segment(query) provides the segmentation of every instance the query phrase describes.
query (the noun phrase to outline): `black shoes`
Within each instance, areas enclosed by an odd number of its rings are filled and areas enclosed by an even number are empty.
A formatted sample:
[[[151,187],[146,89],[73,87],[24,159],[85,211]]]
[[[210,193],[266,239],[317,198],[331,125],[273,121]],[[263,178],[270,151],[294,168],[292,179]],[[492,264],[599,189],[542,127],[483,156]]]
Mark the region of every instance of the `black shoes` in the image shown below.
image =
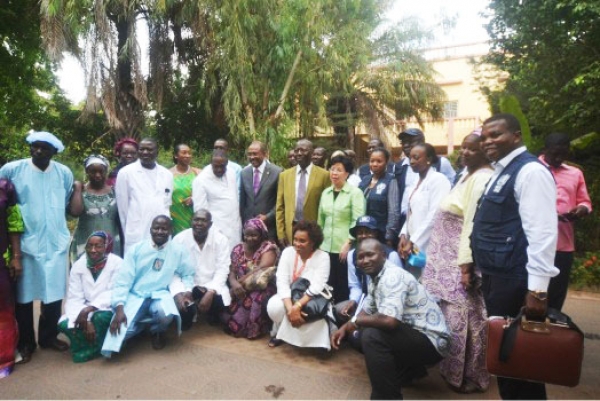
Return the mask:
[[[164,333],[157,332],[152,334],[152,345],[153,349],[158,350],[162,349],[165,347],[166,343],[166,339],[164,335]]]
[[[60,352],[64,352],[68,350],[69,348],[69,344],[57,338],[53,338],[49,343],[41,344],[40,345],[41,348],[46,349],[51,349]]]

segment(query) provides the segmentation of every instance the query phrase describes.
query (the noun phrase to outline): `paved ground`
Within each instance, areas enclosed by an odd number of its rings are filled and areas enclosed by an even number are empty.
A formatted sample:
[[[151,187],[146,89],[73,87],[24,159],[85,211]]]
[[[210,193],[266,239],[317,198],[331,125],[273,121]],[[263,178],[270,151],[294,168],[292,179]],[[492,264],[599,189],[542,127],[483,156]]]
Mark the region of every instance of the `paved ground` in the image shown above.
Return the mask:
[[[173,331],[169,333],[169,342],[163,351],[153,351],[149,338],[142,338],[130,345],[125,352],[109,361],[101,359],[82,364],[73,364],[68,353],[62,354],[46,350],[38,350],[29,364],[19,365],[11,376],[0,381],[0,398],[5,399],[276,399],[365,399],[369,397],[370,387],[362,356],[349,348],[326,354],[311,350],[303,350],[286,345],[270,350],[266,345],[266,338],[253,341],[231,338],[218,329],[202,323],[178,339]],[[580,386],[573,388],[547,386],[550,399],[600,399],[600,298],[583,294],[570,294],[565,309],[586,334],[584,366]],[[499,399],[495,381],[487,393],[464,396],[449,391],[434,367],[428,377],[420,381],[413,387],[404,389],[405,399]]]

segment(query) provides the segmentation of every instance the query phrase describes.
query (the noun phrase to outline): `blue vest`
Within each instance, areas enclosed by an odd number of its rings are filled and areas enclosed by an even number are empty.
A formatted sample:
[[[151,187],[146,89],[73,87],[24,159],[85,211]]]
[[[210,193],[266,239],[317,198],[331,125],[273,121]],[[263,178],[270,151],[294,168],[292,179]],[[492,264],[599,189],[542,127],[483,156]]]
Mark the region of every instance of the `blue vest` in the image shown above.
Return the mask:
[[[523,152],[511,161],[493,183],[488,192],[481,197],[474,218],[474,224],[471,236],[471,246],[475,265],[485,274],[509,278],[527,278],[526,264],[528,260],[527,253],[528,242],[524,232],[519,212],[519,206],[514,195],[514,189],[516,177],[523,166],[532,162],[538,162],[537,158],[528,152]]]
[[[385,236],[388,219],[388,195],[390,183],[394,178],[393,174],[386,173],[370,191],[366,197],[366,215],[370,216],[376,219],[378,228]],[[364,193],[366,188],[368,187],[371,180],[371,176],[368,176],[363,179],[359,185],[359,187]]]

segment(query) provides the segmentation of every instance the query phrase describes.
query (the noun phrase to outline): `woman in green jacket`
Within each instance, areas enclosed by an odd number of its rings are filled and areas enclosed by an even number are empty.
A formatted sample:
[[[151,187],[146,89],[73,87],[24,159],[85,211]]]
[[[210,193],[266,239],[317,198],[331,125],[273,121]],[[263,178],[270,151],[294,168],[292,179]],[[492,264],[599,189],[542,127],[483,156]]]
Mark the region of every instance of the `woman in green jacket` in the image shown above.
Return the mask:
[[[350,159],[344,156],[332,157],[330,164],[330,177],[332,185],[323,191],[319,204],[318,223],[323,230],[324,240],[320,249],[329,253],[331,266],[328,284],[334,288],[333,294],[336,302],[348,300],[349,296],[348,280],[346,258],[351,246],[353,239],[349,234],[349,230],[355,223],[357,219],[365,213],[365,200],[361,190],[347,183],[347,178],[353,171],[353,165]]]

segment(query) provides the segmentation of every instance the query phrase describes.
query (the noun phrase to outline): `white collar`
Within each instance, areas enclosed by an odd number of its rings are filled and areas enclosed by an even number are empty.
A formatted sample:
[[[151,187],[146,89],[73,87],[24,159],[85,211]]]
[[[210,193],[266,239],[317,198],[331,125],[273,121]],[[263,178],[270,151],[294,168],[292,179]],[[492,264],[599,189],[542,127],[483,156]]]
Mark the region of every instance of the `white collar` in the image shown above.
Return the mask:
[[[306,168],[305,170],[308,176],[309,175],[310,175],[311,170],[313,166],[312,161]],[[296,175],[299,175],[301,171],[301,167],[298,165],[296,165]]]
[[[518,156],[523,153],[527,150],[525,146],[520,146],[512,151],[507,155],[503,158],[493,164],[493,165],[495,169],[499,167],[499,168],[504,169],[513,160]]]
[[[266,159],[263,159],[263,161],[259,167],[258,168],[259,171],[261,175],[264,173],[266,166]],[[255,167],[252,167],[254,172]]]

